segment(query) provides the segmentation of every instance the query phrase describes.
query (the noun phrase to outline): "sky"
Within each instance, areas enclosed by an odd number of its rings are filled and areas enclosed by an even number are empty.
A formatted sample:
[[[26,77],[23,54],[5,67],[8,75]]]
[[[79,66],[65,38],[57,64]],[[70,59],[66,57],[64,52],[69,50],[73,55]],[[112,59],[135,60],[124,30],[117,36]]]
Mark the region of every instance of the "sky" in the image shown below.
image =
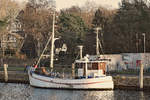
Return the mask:
[[[66,8],[77,5],[78,6],[80,7],[84,5],[86,1],[89,1],[94,2],[98,5],[102,5],[104,7],[114,8],[118,8],[118,5],[121,0],[56,0],[56,9],[59,10],[65,8]],[[29,1],[27,0],[14,0],[17,1],[20,3],[24,2],[25,1]]]
[[[83,6],[87,0],[56,0],[56,5],[57,9],[60,9],[70,7],[74,5]],[[105,6],[109,7],[108,6],[112,8],[118,8],[118,5],[121,0],[89,0],[90,2],[91,1],[92,3],[92,1],[99,5]]]

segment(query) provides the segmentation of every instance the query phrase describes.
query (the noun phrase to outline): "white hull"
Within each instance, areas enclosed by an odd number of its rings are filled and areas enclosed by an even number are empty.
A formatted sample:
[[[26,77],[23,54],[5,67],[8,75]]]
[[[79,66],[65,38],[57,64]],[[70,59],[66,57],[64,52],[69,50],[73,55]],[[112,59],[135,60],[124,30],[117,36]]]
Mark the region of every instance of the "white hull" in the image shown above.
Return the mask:
[[[36,74],[33,72],[31,73],[29,73],[29,75],[30,85],[35,87],[48,88],[53,88],[68,89],[113,89],[114,87],[113,81],[111,76],[104,76],[96,78],[80,79],[69,79],[53,78],[45,76],[43,76]]]

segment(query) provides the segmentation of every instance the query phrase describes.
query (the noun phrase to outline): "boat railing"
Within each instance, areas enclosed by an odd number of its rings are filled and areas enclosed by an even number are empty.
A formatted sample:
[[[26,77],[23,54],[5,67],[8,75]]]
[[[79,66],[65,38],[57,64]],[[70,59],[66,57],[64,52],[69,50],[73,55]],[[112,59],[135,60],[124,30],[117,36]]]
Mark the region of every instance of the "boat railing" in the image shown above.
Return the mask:
[[[50,68],[49,70],[49,67],[41,67],[36,69],[35,72],[36,73],[42,75],[53,77],[60,78],[73,78],[72,72],[72,68],[69,66],[63,66],[61,67],[55,66],[53,69],[52,73]],[[76,73],[76,70],[75,71]]]

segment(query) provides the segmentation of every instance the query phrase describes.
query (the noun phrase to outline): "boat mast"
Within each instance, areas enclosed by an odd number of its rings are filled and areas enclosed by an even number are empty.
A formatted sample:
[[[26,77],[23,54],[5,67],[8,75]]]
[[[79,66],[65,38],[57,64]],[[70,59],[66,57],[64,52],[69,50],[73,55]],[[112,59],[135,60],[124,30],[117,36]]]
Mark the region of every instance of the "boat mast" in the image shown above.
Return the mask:
[[[101,28],[99,27],[97,27],[96,30],[96,54],[99,55],[100,54],[99,51],[99,42],[98,33]]]
[[[55,27],[55,13],[54,11],[53,18],[53,24],[52,29],[52,33],[51,37],[52,35],[51,44],[51,55],[50,64],[51,72],[53,70],[53,66],[54,52],[54,40],[55,42],[54,37],[55,33],[54,35]]]
[[[82,50],[83,52],[83,47],[84,46],[80,45],[78,47],[80,50],[80,59],[84,58],[83,57]]]

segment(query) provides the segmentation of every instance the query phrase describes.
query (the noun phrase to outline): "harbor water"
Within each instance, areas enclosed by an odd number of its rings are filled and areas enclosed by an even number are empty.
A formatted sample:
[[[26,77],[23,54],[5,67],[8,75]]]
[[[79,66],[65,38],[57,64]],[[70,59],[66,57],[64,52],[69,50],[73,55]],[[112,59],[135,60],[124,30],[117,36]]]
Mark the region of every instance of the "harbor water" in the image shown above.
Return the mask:
[[[150,92],[134,91],[128,90],[130,91],[124,90],[113,90],[101,91],[95,90],[97,91],[91,90],[93,91],[73,90],[67,90],[49,89],[44,89],[31,87],[30,85],[26,84],[20,84],[4,83],[0,83],[0,100],[150,100]]]

